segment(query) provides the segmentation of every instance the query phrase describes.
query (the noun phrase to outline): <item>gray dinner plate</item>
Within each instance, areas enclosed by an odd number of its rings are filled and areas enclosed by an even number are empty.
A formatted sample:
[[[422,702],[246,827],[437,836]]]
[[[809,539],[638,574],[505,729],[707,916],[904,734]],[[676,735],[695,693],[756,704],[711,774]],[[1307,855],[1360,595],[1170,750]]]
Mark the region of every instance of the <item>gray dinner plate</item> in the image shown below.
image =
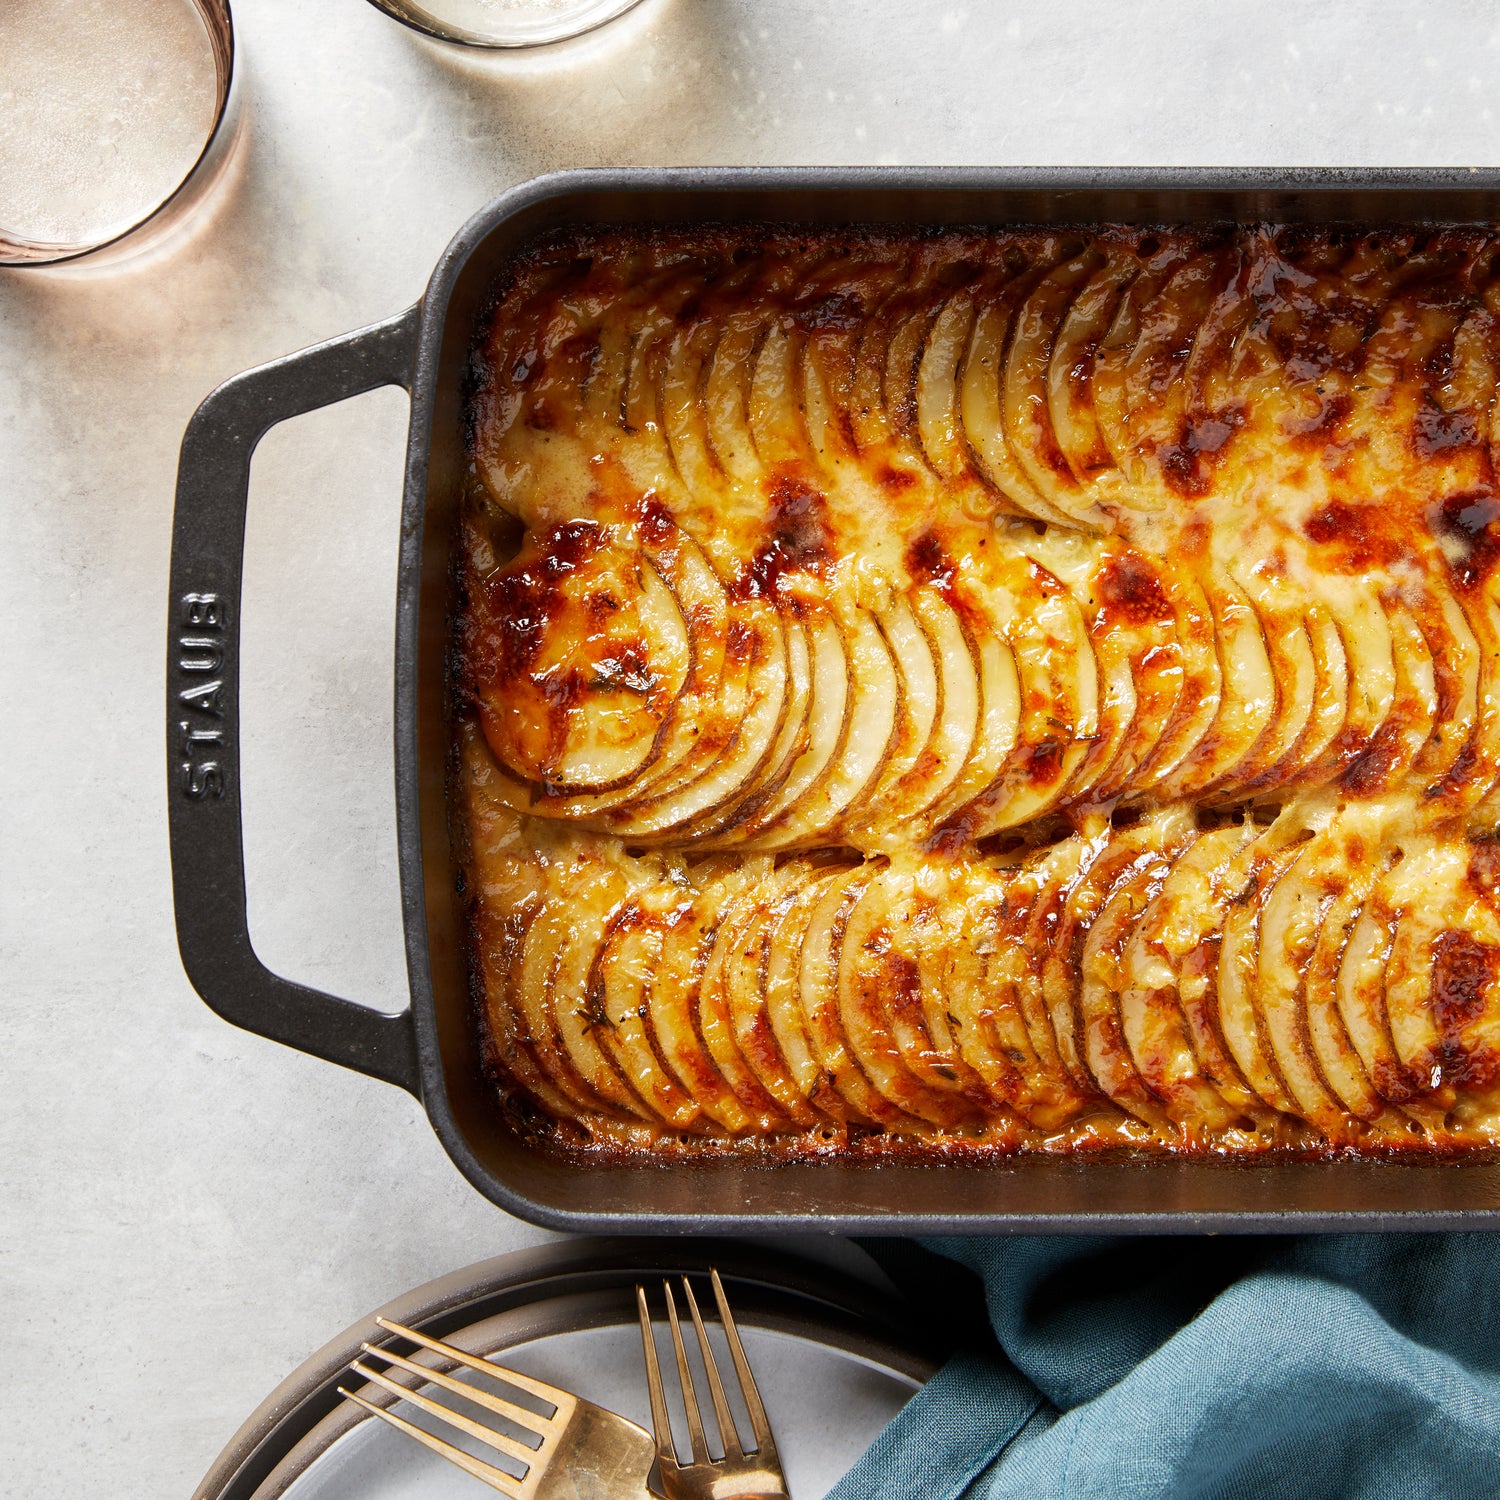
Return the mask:
[[[693,1240],[569,1240],[483,1262],[416,1289],[346,1330],[291,1374],[240,1428],[195,1493],[196,1500],[452,1500],[488,1493],[484,1486],[366,1413],[336,1392],[363,1339],[385,1339],[373,1320],[381,1314],[567,1389],[649,1427],[650,1418],[636,1317],[634,1285],[644,1282],[661,1312],[660,1278],[719,1269],[775,1432],[794,1500],[818,1500],[936,1368],[943,1353],[854,1251],[812,1258],[745,1242]]]

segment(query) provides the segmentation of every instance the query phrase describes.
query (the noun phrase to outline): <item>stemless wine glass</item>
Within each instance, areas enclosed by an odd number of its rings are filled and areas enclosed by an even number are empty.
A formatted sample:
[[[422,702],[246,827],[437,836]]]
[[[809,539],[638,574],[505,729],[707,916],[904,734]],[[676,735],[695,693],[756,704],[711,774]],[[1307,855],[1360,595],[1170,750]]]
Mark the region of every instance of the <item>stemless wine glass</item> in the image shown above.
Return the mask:
[[[569,38],[603,25],[633,7],[640,0],[433,0],[429,3],[418,3],[414,0],[370,0],[378,9],[411,27],[443,41],[488,48],[515,48],[536,46]]]
[[[230,155],[239,124],[234,32],[227,0],[0,0],[0,266],[42,266],[88,258],[93,262],[121,258],[160,243],[204,197]]]

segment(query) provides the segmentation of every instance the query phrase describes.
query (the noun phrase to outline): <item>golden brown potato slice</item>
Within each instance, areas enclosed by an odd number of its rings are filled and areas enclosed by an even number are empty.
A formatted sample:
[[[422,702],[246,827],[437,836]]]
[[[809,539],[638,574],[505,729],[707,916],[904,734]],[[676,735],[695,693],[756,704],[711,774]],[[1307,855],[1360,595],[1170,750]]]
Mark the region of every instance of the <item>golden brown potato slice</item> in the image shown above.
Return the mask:
[[[1380,1097],[1409,1114],[1415,1101],[1419,1113],[1412,1118],[1420,1129],[1420,1100],[1397,1058],[1385,1018],[1383,989],[1385,970],[1394,935],[1395,917],[1381,896],[1378,887],[1352,924],[1343,952],[1335,989],[1339,1013],[1367,1077]]]
[[[989,772],[993,759],[974,757],[964,777],[942,804],[943,833],[959,841],[1014,827],[1057,807],[1085,759],[1099,730],[1099,672],[1081,609],[1065,585],[1045,566],[1028,555],[1029,546],[1044,539],[1017,537],[1011,550],[992,549],[988,590],[981,600],[991,607],[997,635],[1008,645],[1020,688],[1019,723],[1012,745],[996,772]],[[976,780],[988,771],[991,779],[975,788]],[[1008,677],[1001,675],[999,685],[1008,692]],[[1008,702],[1003,722],[1009,723]]]
[[[841,620],[836,615],[819,611],[805,620],[810,652],[810,682],[805,737],[800,741],[797,755],[778,789],[760,806],[726,830],[723,842],[745,845],[767,830],[776,828],[791,811],[801,806],[808,791],[823,778],[843,743],[851,685],[851,672]]]
[[[754,511],[753,487],[775,464],[810,457],[790,383],[794,373],[782,328],[781,302],[827,257],[822,247],[799,248],[761,256],[754,278],[731,298],[718,298],[707,313],[722,331],[705,370],[702,391],[706,437],[715,463]],[[768,402],[774,411],[774,422],[788,426],[785,435],[770,442],[766,424]],[[781,380],[776,380],[776,353],[763,371],[763,352],[771,344],[780,349]]]
[[[1293,785],[1311,786],[1321,779],[1312,768],[1324,762],[1346,723],[1350,708],[1351,678],[1343,641],[1334,615],[1320,603],[1312,601],[1302,622],[1310,645],[1315,677],[1312,702],[1306,724],[1290,752],[1275,766],[1260,775],[1248,790],[1261,799]]]
[[[1369,860],[1357,867],[1349,884],[1337,894],[1326,915],[1305,970],[1304,989],[1309,1038],[1322,1075],[1346,1111],[1378,1137],[1404,1133],[1410,1119],[1383,1100],[1372,1085],[1350,1037],[1338,1005],[1338,978],[1348,940],[1378,873]]]
[[[1132,665],[1132,639],[1119,620],[1101,620],[1100,587],[1108,588],[1106,545],[1101,539],[1081,533],[1059,532],[1026,551],[1064,586],[1077,611],[1077,623],[1087,647],[1075,678],[1081,690],[1077,741],[1068,753],[1076,755],[1075,765],[1059,788],[1058,799],[1072,804],[1104,801],[1097,793],[1097,783],[1118,757],[1139,708]],[[1056,649],[1068,650],[1072,643],[1065,638]],[[1054,715],[1059,722],[1068,722],[1061,713]],[[1091,696],[1086,679],[1093,676]],[[1093,673],[1088,673],[1088,658],[1092,659]]]
[[[1149,483],[1162,497],[1203,495],[1210,485],[1214,463],[1235,428],[1219,414],[1190,411],[1185,373],[1196,335],[1236,266],[1233,246],[1219,245],[1206,248],[1183,261],[1138,310],[1135,333],[1120,375],[1119,407],[1110,410],[1126,446],[1133,451],[1128,477]]]
[[[584,996],[592,1035],[636,1094],[672,1129],[693,1130],[704,1118],[702,1109],[668,1073],[654,1050],[652,1035],[647,1026],[652,975],[658,972],[663,946],[663,903],[674,900],[671,891],[658,886],[641,891],[625,901],[613,914],[585,982]]]
[[[836,868],[803,881],[794,888],[771,929],[764,972],[763,1003],[779,1051],[797,1091],[825,1124],[843,1124],[849,1119],[849,1108],[825,1069],[811,1037],[801,991],[801,970],[809,926],[815,911],[832,888],[843,889],[849,877],[848,868]]]
[[[950,486],[972,482],[978,478],[964,431],[959,402],[959,372],[969,340],[975,315],[973,288],[965,287],[949,295],[930,326],[918,368],[915,392],[917,430],[928,465]]]
[[[742,707],[725,703],[725,669],[730,620],[728,602],[721,582],[697,544],[662,510],[653,510],[642,519],[638,528],[644,559],[667,586],[686,625],[690,655],[686,678],[657,732],[653,753],[638,775],[613,790],[551,797],[539,811],[552,818],[595,819],[686,783],[702,769],[703,725],[710,725],[712,733],[727,733],[725,721],[742,713]]]
[[[1032,486],[1056,509],[1076,523],[1092,530],[1104,529],[1108,519],[1098,510],[1094,492],[1079,481],[1060,446],[1052,424],[1050,371],[1057,335],[1079,290],[1105,262],[1104,252],[1093,245],[1050,271],[1034,285],[1016,311],[1003,377],[1002,424],[1010,448]]]
[[[1200,579],[1213,612],[1222,685],[1217,713],[1207,732],[1173,772],[1157,782],[1157,795],[1166,798],[1201,798],[1227,783],[1253,752],[1275,716],[1278,701],[1277,686],[1259,614],[1226,570],[1216,566],[1208,568]]]
[[[743,667],[730,682],[744,685],[741,692],[725,691],[723,727],[703,726],[702,747],[691,760],[709,760],[701,773],[675,788],[650,797],[611,819],[611,828],[624,837],[645,842],[689,835],[702,823],[726,814],[754,788],[759,778],[774,766],[774,755],[789,703],[789,675],[786,640],[779,613],[761,600],[737,605],[729,630],[729,653]],[[743,697],[743,711],[730,728],[728,719]]]
[[[937,665],[928,636],[907,601],[893,590],[887,605],[874,611],[876,622],[896,668],[899,693],[895,725],[883,766],[850,808],[844,822],[851,840],[882,820],[880,807],[889,801],[892,789],[905,779],[925,753],[935,725],[939,704]],[[903,820],[910,817],[911,808],[898,804],[894,813]]]
[[[641,491],[652,491],[667,501],[684,499],[665,429],[662,402],[662,376],[685,310],[700,299],[712,271],[691,258],[665,270],[649,295],[642,298],[625,324],[629,334],[620,404],[619,429],[615,441],[606,445]]]
[[[1214,616],[1201,586],[1189,570],[1179,567],[1170,571],[1170,600],[1174,613],[1173,637],[1180,658],[1181,684],[1173,711],[1141,765],[1132,772],[1127,788],[1132,794],[1152,789],[1169,776],[1195,751],[1218,718],[1223,687]]]
[[[995,1103],[958,1048],[949,992],[956,955],[950,913],[960,910],[971,871],[969,866],[935,865],[908,854],[898,867],[887,868],[881,878],[891,897],[881,931],[890,946],[881,960],[884,970],[884,1002],[890,1030],[906,1069],[921,1086],[945,1097],[956,1119],[965,1119],[964,1134],[981,1128],[981,1114]]]
[[[1485,576],[1477,564],[1472,564],[1475,582],[1466,588],[1458,585],[1454,590],[1480,648],[1478,720],[1465,757],[1464,791],[1448,801],[1469,811],[1475,831],[1492,832],[1500,821],[1500,799],[1495,790],[1500,777],[1500,600],[1494,575]],[[1465,510],[1479,509],[1484,515],[1493,512],[1500,520],[1500,505],[1489,499]],[[1493,523],[1484,522],[1485,536]],[[1495,524],[1495,532],[1500,535],[1500,524]]]
[[[707,870],[683,886],[664,933],[660,966],[653,975],[649,1017],[657,1051],[684,1089],[720,1127],[734,1134],[742,1134],[752,1127],[752,1117],[723,1077],[702,1041],[697,1017],[699,991],[716,948],[723,921],[733,916],[737,903],[769,876],[769,861],[753,859],[724,868]]]
[[[780,318],[773,319],[761,343],[750,387],[746,420],[760,465],[769,473],[805,471],[817,459],[807,433],[800,388],[803,333]]]
[[[704,396],[706,372],[723,331],[718,320],[703,317],[678,328],[665,352],[660,375],[660,408],[662,425],[676,474],[686,494],[694,498],[714,496],[722,490],[724,476],[714,456],[709,437]]]
[[[1351,1121],[1342,1103],[1328,1088],[1313,1045],[1307,1010],[1306,978],[1324,923],[1355,867],[1347,848],[1345,831],[1334,816],[1330,823],[1292,850],[1289,865],[1270,887],[1260,910],[1257,960],[1248,987],[1260,1042],[1298,1113],[1336,1142],[1349,1139]]]
[[[1170,235],[1140,254],[1141,268],[1118,303],[1115,313],[1094,357],[1089,386],[1094,416],[1102,440],[1119,472],[1131,483],[1121,492],[1126,501],[1139,507],[1156,487],[1156,478],[1131,422],[1132,397],[1130,375],[1132,358],[1146,328],[1155,321],[1155,307],[1168,282],[1199,247]]]
[[[1015,456],[1004,428],[1004,376],[1006,355],[1016,312],[1026,293],[1046,268],[1040,265],[1014,278],[981,284],[975,291],[975,316],[959,373],[960,415],[967,444],[984,478],[1011,511],[1067,527],[1074,522],[1036,488]]]
[[[598,996],[589,994],[587,981],[595,958],[615,915],[629,898],[630,877],[612,858],[584,856],[548,873],[552,892],[532,923],[523,960],[521,994],[534,1035],[552,1038],[553,1079],[561,1085],[564,1069],[571,1073],[576,1087],[616,1112],[652,1118],[655,1112],[639,1096],[604,1049],[597,1031],[608,1024]]]
[[[731,480],[747,485],[758,480],[763,472],[750,421],[751,392],[760,350],[775,315],[765,304],[753,303],[749,307],[730,311],[720,321],[721,333],[706,367],[703,384],[704,431],[714,464]]]
[[[1093,400],[1093,378],[1098,348],[1112,325],[1123,297],[1142,267],[1138,255],[1114,249],[1075,291],[1054,340],[1047,372],[1047,405],[1056,446],[1080,486],[1093,495],[1097,505],[1118,497],[1121,478],[1099,428]]]
[[[1358,797],[1365,797],[1391,791],[1404,784],[1435,729],[1438,706],[1434,665],[1426,639],[1413,617],[1399,602],[1387,610],[1393,651],[1394,687],[1390,710],[1368,745],[1344,767],[1339,783]]]
[[[1477,722],[1481,651],[1463,612],[1447,588],[1433,587],[1411,592],[1417,597],[1406,600],[1423,634],[1433,663],[1437,701],[1436,726],[1417,759],[1416,769],[1429,795],[1440,794],[1450,781],[1463,779],[1462,762]]]
[[[699,818],[693,830],[694,841],[702,845],[712,837],[722,842],[735,827],[753,818],[779,793],[810,742],[809,716],[812,704],[812,660],[808,635],[801,621],[787,611],[780,614],[787,655],[787,700],[776,739],[764,765],[744,794],[710,817]]]
[[[909,840],[911,830],[961,776],[978,732],[980,711],[979,676],[970,641],[953,608],[937,588],[915,588],[904,602],[914,624],[922,632],[933,668],[931,718],[926,737],[915,754],[902,763],[890,765],[877,786],[851,811],[846,835],[864,849],[879,849]]]
[[[485,734],[498,760],[520,780],[550,795],[624,787],[637,780],[659,758],[661,731],[687,684],[691,655],[688,626],[675,599],[632,535],[582,520],[531,537],[513,562],[472,583],[466,607],[467,668]]]
[[[1060,1058],[1081,1093],[1100,1093],[1100,1087],[1087,1061],[1086,1019],[1081,1011],[1079,994],[1084,954],[1095,921],[1120,885],[1128,885],[1143,865],[1160,865],[1162,848],[1182,844],[1194,829],[1190,812],[1171,807],[1124,831],[1113,831],[1103,819],[1091,823],[1090,849],[1067,888],[1048,934],[1042,972],[1043,995]]]
[[[560,1120],[577,1120],[580,1114],[577,1100],[553,1083],[540,1057],[540,1044],[532,1036],[518,987],[526,933],[540,902],[535,897],[506,909],[487,902],[480,903],[474,917],[475,946],[480,959],[485,1008],[494,1062],[522,1091],[518,1099],[541,1107]]]
[[[1337,591],[1326,596],[1336,609],[1350,677],[1349,703],[1343,728],[1322,761],[1313,765],[1308,779],[1319,780],[1344,772],[1354,759],[1373,744],[1396,704],[1397,674],[1392,625],[1374,582],[1363,579],[1344,579]]]
[[[1230,771],[1223,786],[1224,797],[1235,797],[1276,782],[1309,723],[1316,691],[1316,666],[1304,619],[1304,606],[1296,591],[1252,567],[1235,569],[1236,580],[1258,616],[1276,691],[1276,710],[1250,754]]]
[[[1045,979],[1048,959],[1058,942],[1069,895],[1108,843],[1107,829],[1096,829],[1090,838],[1075,834],[1032,858],[1017,872],[1006,921],[994,959],[993,981],[1004,993],[1013,994],[1041,1073],[1027,1118],[1045,1130],[1055,1129],[1098,1100],[1090,1080],[1080,1085],[1074,1066],[1079,1062],[1071,1031],[1059,1039],[1049,1007]]]
[[[1264,856],[1263,831],[1248,826],[1228,862],[1196,871],[1196,880],[1185,883],[1171,929],[1162,942],[1173,956],[1178,973],[1177,996],[1199,1072],[1240,1116],[1235,1125],[1247,1132],[1270,1134],[1276,1129],[1276,1113],[1246,1081],[1221,1029],[1218,991],[1225,922],[1254,895],[1256,866]]]
[[[1223,917],[1215,996],[1215,1011],[1220,1033],[1240,1075],[1267,1106],[1283,1114],[1298,1115],[1295,1100],[1280,1076],[1255,1003],[1264,910],[1278,883],[1297,858],[1298,846],[1275,826],[1258,840],[1247,870],[1245,883],[1232,899],[1234,903]]]
[[[855,338],[848,404],[844,409],[844,417],[856,451],[871,458],[889,458],[900,436],[893,411],[888,407],[886,384],[892,345],[904,323],[914,314],[912,272],[910,266],[902,273],[900,290],[894,290],[877,306],[870,307]]]
[[[1184,653],[1177,635],[1179,611],[1172,600],[1176,589],[1169,570],[1136,549],[1122,549],[1112,544],[1102,551],[1099,564],[1088,583],[1093,616],[1089,627],[1103,675],[1108,675],[1106,642],[1122,661],[1131,683],[1132,710],[1117,732],[1113,750],[1102,732],[1105,715],[1101,710],[1101,737],[1075,784],[1073,797],[1081,796],[1080,786],[1089,782],[1089,800],[1103,803],[1133,789],[1135,775],[1152,757],[1178,708],[1184,684]]]
[[[1007,634],[1018,613],[1034,595],[1029,574],[1009,561],[991,573],[953,561],[944,570],[941,593],[963,635],[975,673],[976,699],[974,734],[957,774],[943,774],[944,785],[928,803],[930,825],[944,819],[952,819],[955,845],[972,838],[979,821],[968,817],[968,808],[997,781],[1017,745],[1022,704],[1016,662]],[[959,678],[961,696],[953,701],[960,713],[967,711],[967,678]],[[950,743],[961,742],[966,725],[955,720]],[[1012,583],[1024,590],[1019,604],[1007,590]],[[956,673],[961,673],[961,661],[950,658]]]
[[[739,991],[744,960],[755,957],[755,940],[751,935],[788,886],[796,881],[801,871],[795,867],[771,872],[749,887],[724,911],[698,987],[696,1012],[699,1034],[718,1074],[737,1097],[748,1115],[750,1133],[762,1135],[783,1132],[796,1122],[757,1075],[740,1050],[734,1009],[747,1005],[758,1010],[758,993]]]
[[[820,773],[792,804],[753,835],[755,847],[784,848],[824,838],[880,774],[893,744],[900,696],[900,680],[889,648],[872,614],[856,606],[848,608],[840,620],[847,657],[848,700],[837,749]]]
[[[1066,965],[1072,976],[1073,1005],[1081,1035],[1084,1062],[1096,1087],[1116,1105],[1168,1141],[1179,1136],[1172,1118],[1136,1066],[1122,1028],[1121,997],[1128,979],[1123,958],[1140,920],[1162,888],[1175,862],[1197,838],[1196,821],[1190,809],[1174,808],[1157,813],[1116,840],[1129,849],[1124,865],[1099,883],[1100,904],[1085,931],[1075,932],[1072,942],[1077,962]],[[1101,856],[1090,872],[1088,885],[1104,872],[1108,856]]]
[[[928,336],[942,306],[943,296],[924,290],[917,304],[902,313],[894,325],[886,359],[883,396],[892,445],[890,464],[900,474],[923,480],[932,471],[922,442],[918,390],[921,361]]]
[[[992,1098],[1025,1114],[1033,1101],[1034,1081],[1042,1075],[1027,1030],[1014,983],[1002,983],[997,972],[997,958],[1009,930],[1013,930],[1021,910],[1027,894],[1008,873],[970,866],[960,896],[943,914],[950,931],[948,950],[950,960],[945,981],[947,1016],[958,1052]]]
[[[898,929],[914,897],[912,872],[885,868],[872,873],[847,915],[837,952],[835,985],[837,1016],[848,1051],[864,1080],[895,1109],[948,1131],[974,1123],[976,1107],[969,1101],[917,1073],[908,1063],[908,1050],[922,1051],[920,1043],[913,1049],[913,1033],[925,1033],[921,969],[902,948]]]
[[[790,912],[818,882],[818,870],[801,860],[785,865],[749,920],[741,927],[735,947],[724,968],[719,992],[739,1058],[748,1066],[758,1086],[796,1127],[805,1131],[819,1125],[824,1117],[809,1104],[784,1053],[769,1010],[767,986],[776,938]],[[714,1038],[705,1024],[704,1041],[714,1050]],[[750,1104],[752,1096],[741,1087],[736,1091]]]
[[[807,1032],[822,1075],[843,1100],[849,1121],[920,1133],[925,1123],[889,1102],[871,1083],[850,1049],[839,1012],[839,970],[845,930],[851,915],[876,871],[867,865],[829,885],[812,911],[801,952],[799,991]]]
[[[1184,961],[1203,944],[1202,923],[1212,917],[1212,900],[1236,854],[1253,835],[1243,824],[1232,824],[1204,833],[1174,861],[1160,888],[1135,923],[1121,957],[1120,1030],[1137,1072],[1186,1139],[1202,1140],[1232,1129],[1239,1113],[1202,1069],[1178,995]]]
[[[992,1052],[982,1073],[972,1064],[961,1040],[965,1014],[973,1015],[974,1005],[960,1000],[958,990],[982,984],[985,959],[974,949],[984,938],[972,929],[975,910],[994,909],[1001,887],[992,870],[982,865],[937,865],[924,862],[915,869],[915,900],[899,932],[901,949],[917,967],[921,983],[921,1024],[898,1028],[897,1037],[909,1067],[930,1084],[957,1092],[987,1114],[1000,1110],[1006,1132],[1020,1128],[1011,1112],[1017,1095],[1013,1085],[997,1092],[990,1080],[997,1076],[1014,1078],[1014,1062]],[[997,1007],[988,1006],[988,1043],[1014,1025],[1024,1037],[1024,1021],[1012,1011],[1001,1026],[994,1025]],[[985,1043],[976,1037],[968,1048]]]

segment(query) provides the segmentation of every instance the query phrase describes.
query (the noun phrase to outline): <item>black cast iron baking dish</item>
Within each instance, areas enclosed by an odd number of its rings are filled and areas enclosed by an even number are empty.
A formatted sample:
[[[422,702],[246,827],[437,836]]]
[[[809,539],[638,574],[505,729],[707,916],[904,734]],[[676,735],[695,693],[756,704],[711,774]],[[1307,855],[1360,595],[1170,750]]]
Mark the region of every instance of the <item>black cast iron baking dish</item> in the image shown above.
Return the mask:
[[[1242,221],[1475,223],[1500,218],[1500,171],[1007,169],[699,169],[565,173],[527,182],[476,213],[441,256],[423,300],[397,317],[239,375],[211,393],[191,421],[182,448],[173,536],[167,699],[171,852],[179,946],[189,978],[213,1010],[241,1027],[404,1087],[420,1098],[445,1149],[468,1179],[502,1209],[550,1227],[590,1232],[803,1229],[896,1233],[1313,1231],[1500,1227],[1500,1163],[1276,1162],[1248,1165],[1199,1161],[1030,1159],[988,1165],[889,1163],[582,1165],[544,1153],[509,1130],[479,1069],[444,796],[450,734],[445,699],[455,506],[466,461],[462,409],[465,363],[492,284],[510,256],[546,231],[583,224],[655,225],[719,221],[917,226]],[[257,960],[247,930],[239,790],[238,617],[249,462],[258,439],[276,422],[383,385],[404,385],[412,395],[396,606],[395,749],[399,850],[411,1007],[391,1018],[275,976]]]

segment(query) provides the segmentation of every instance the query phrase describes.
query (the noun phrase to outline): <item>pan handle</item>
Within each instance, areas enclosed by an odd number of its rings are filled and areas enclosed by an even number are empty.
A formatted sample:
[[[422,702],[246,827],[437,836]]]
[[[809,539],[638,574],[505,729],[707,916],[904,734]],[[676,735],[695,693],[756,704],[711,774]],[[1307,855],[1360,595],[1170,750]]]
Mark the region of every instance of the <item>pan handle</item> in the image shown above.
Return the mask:
[[[206,1004],[234,1025],[421,1094],[411,1010],[391,1016],[282,978],[265,967],[254,952],[248,931],[240,785],[239,692],[239,617],[250,462],[260,438],[278,422],[386,385],[412,386],[420,304],[399,316],[235,376],[208,395],[189,422],[180,455],[171,557],[167,692],[170,851],[179,950],[189,979]]]

